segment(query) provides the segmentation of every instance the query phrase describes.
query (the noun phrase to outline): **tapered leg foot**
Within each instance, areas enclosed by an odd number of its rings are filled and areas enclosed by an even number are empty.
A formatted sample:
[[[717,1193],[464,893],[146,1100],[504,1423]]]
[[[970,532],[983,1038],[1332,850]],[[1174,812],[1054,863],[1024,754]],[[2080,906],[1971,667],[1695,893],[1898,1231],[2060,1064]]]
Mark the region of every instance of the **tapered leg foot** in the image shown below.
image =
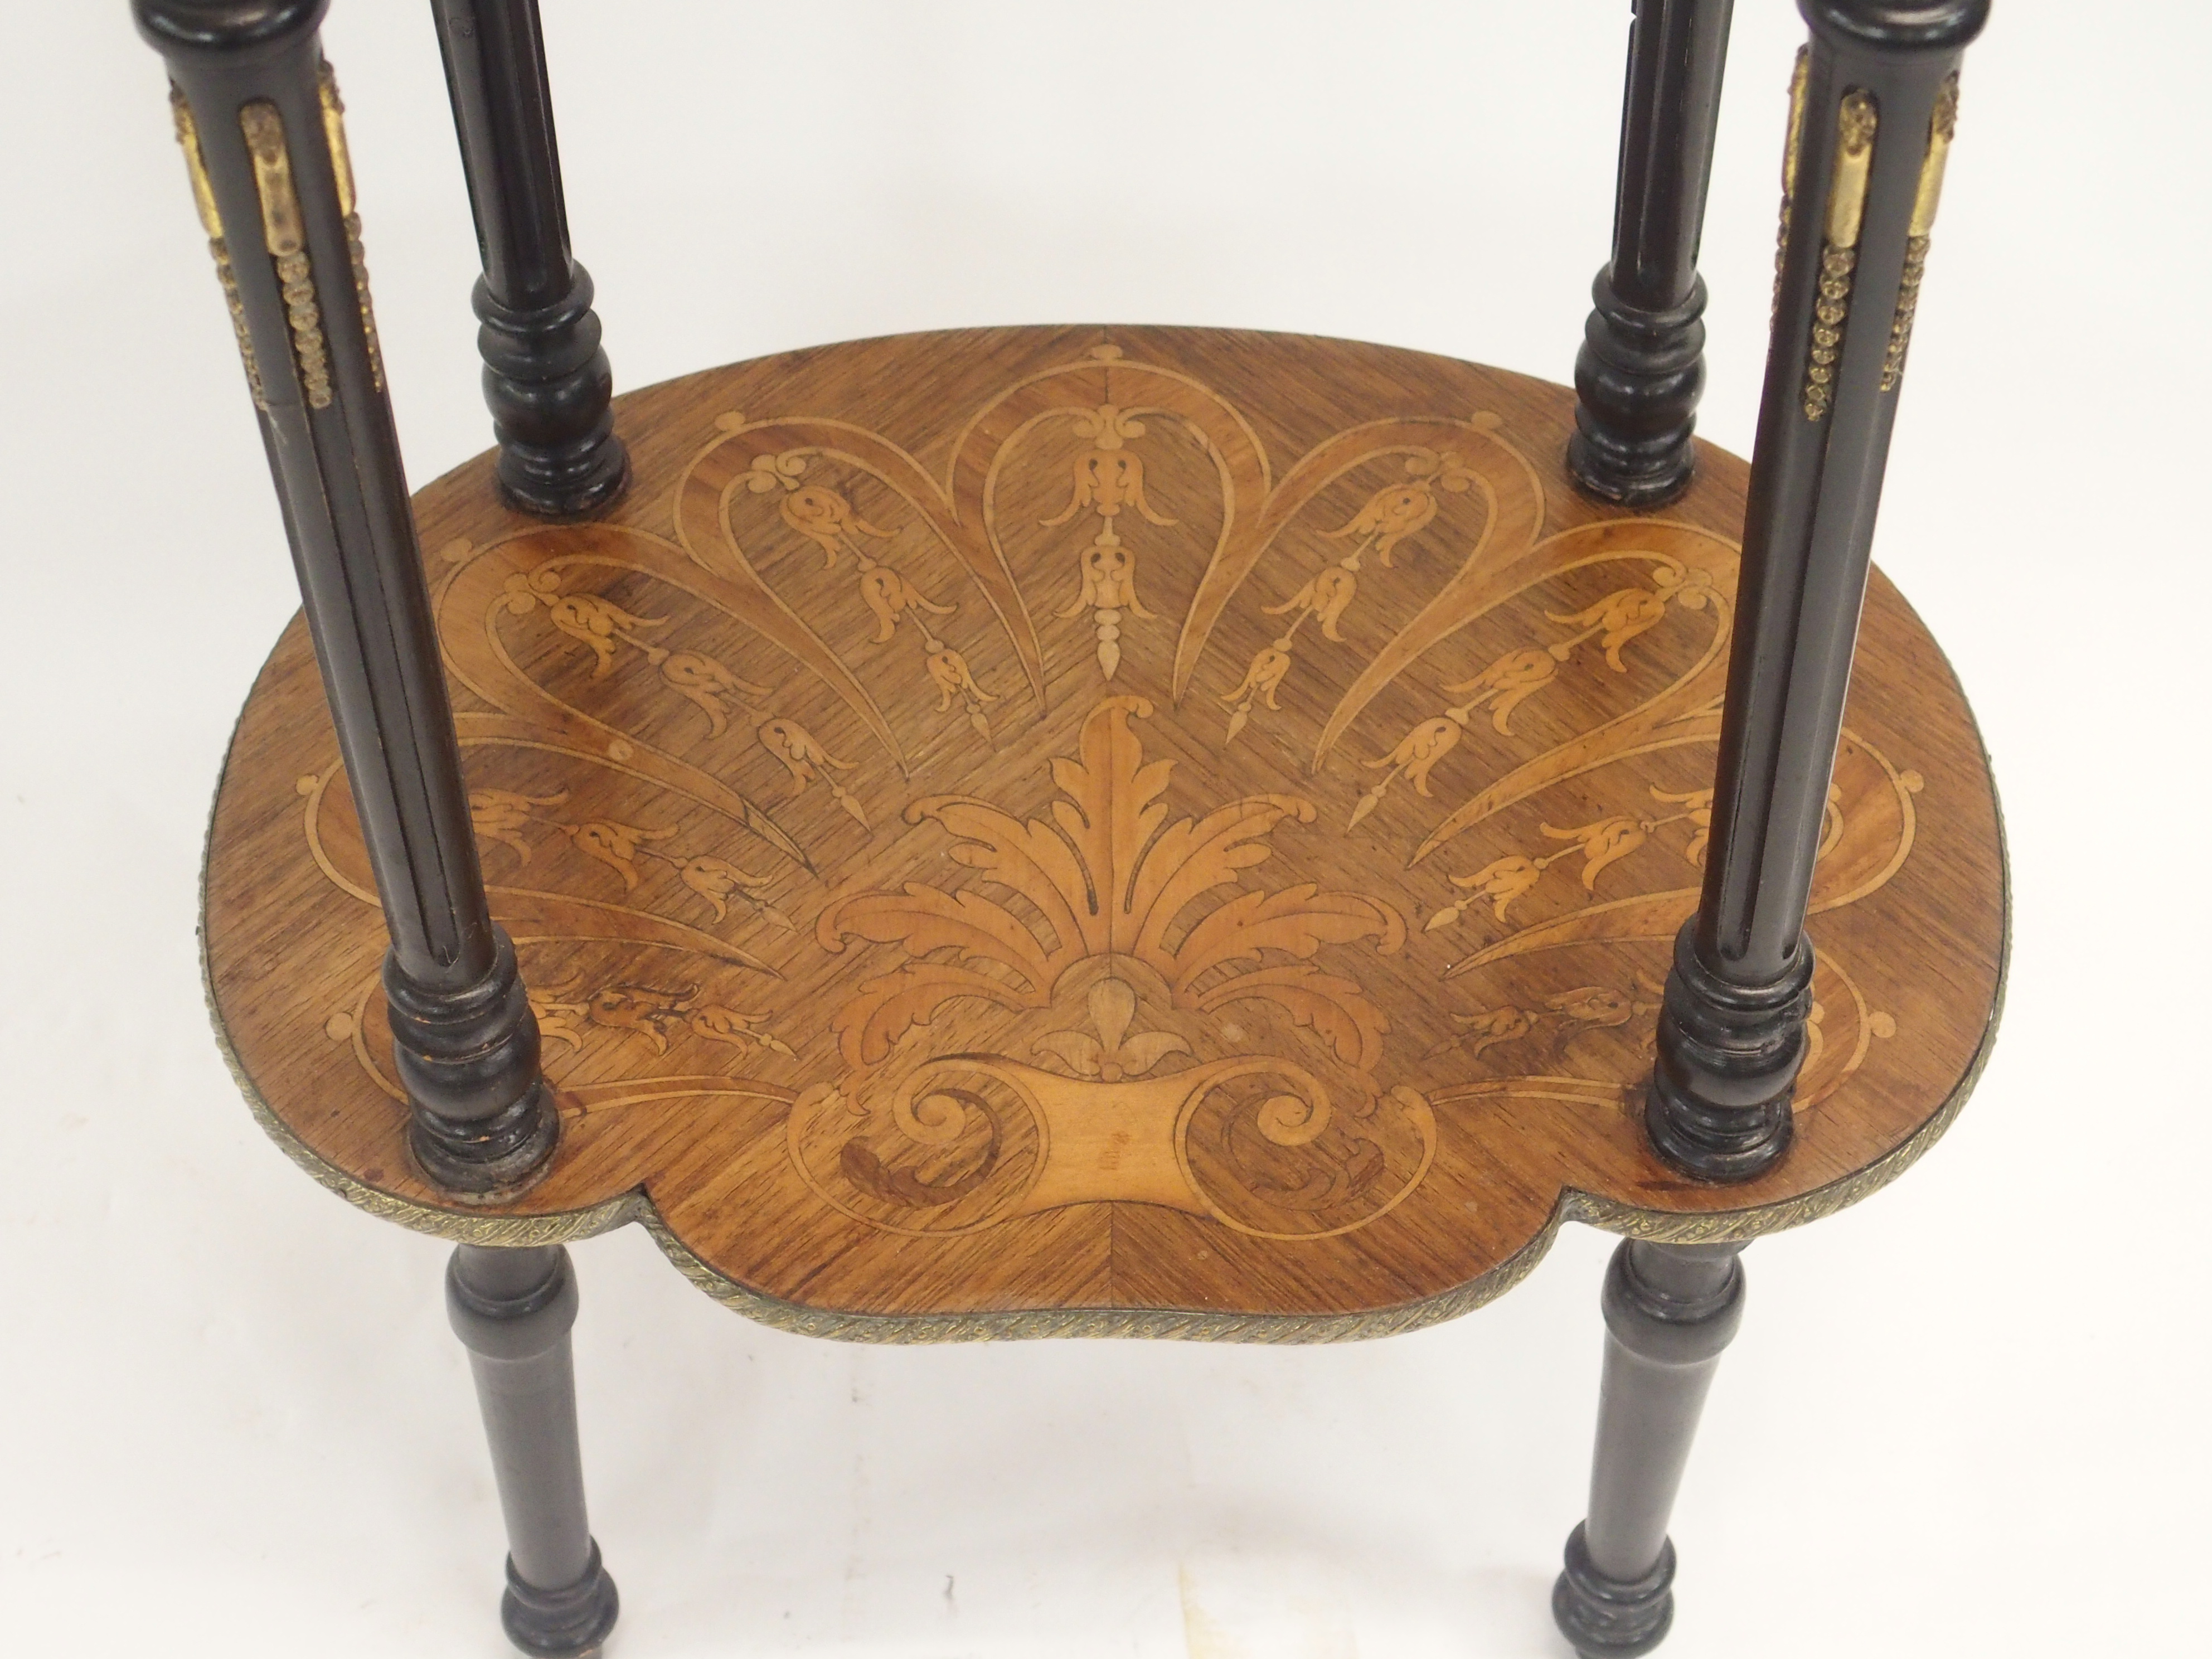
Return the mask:
[[[583,1659],[599,1652],[618,1615],[618,1595],[588,1529],[584,1498],[569,1334],[579,1301],[567,1251],[557,1246],[515,1249],[462,1245],[456,1249],[447,1273],[448,1314],[471,1358],[510,1545],[501,1614],[504,1629],[517,1648],[540,1659]]]
[[[1740,1324],[1744,1285],[1737,1243],[1672,1246],[1628,1240],[1614,1252],[1601,1297],[1607,1333],[1589,1517],[1571,1534],[1553,1601],[1555,1623],[1583,1659],[1632,1659],[1659,1646],[1672,1624],[1675,1554],[1666,1529],[1702,1407],[1718,1358]]]
[[[1555,1584],[1552,1603],[1555,1623],[1583,1659],[1633,1659],[1656,1648],[1670,1629],[1674,1608],[1672,1588],[1676,1563],[1671,1541],[1663,1543],[1656,1564],[1642,1577],[1629,1581],[1614,1580],[1600,1572],[1589,1559],[1584,1526],[1577,1525],[1566,1543],[1564,1570]]]
[[[599,1550],[593,1542],[584,1577],[569,1587],[551,1590],[538,1589],[520,1576],[511,1555],[507,1564],[507,1589],[501,1601],[501,1622],[509,1639],[523,1652],[549,1659],[580,1659],[599,1653],[617,1620],[619,1603],[617,1588],[602,1565]]]

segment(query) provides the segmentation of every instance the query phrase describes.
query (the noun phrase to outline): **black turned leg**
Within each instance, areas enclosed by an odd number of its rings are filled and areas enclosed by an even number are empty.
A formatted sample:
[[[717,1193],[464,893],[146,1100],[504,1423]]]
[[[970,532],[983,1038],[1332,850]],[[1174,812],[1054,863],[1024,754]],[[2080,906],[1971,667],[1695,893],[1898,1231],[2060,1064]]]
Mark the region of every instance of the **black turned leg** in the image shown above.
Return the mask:
[[[1589,1515],[1566,1542],[1565,1570],[1554,1587],[1553,1608],[1556,1623],[1583,1659],[1628,1659],[1656,1648],[1671,1626],[1675,1556],[1666,1529],[1717,1358],[1740,1324],[1745,1283],[1735,1244],[1674,1246],[1625,1240],[1612,1257],[1602,1294],[1607,1339]]]
[[[614,500],[627,480],[627,453],[611,428],[611,374],[587,272],[572,259],[538,0],[432,0],[479,241],[483,274],[474,291],[485,393],[501,451],[497,476],[513,504],[533,514],[560,518],[589,514]]]
[[[1680,495],[1692,478],[1693,413],[1703,386],[1705,288],[1696,270],[1733,0],[1635,0],[1623,111],[1612,258],[1593,283],[1594,306],[1576,365],[1577,429],[1568,446],[1569,472],[1584,490],[1605,501],[1638,507],[1661,503]]]
[[[1753,469],[1705,882],[1698,912],[1680,933],[1664,995],[1644,1120],[1656,1152],[1683,1172],[1715,1182],[1749,1179],[1772,1166],[1790,1145],[1792,1088],[1805,1056],[1814,958],[1803,930],[1850,678],[1877,507],[1914,310],[1954,126],[1960,57],[1986,21],[1987,0],[1799,0],[1813,35],[1795,80],[1785,165],[1784,241]]]
[[[455,1332],[468,1349],[510,1544],[501,1616],[508,1638],[526,1654],[574,1659],[598,1652],[617,1620],[619,1599],[588,1529],[583,1487],[570,1337],[579,1304],[569,1255],[562,1246],[503,1249],[463,1244],[453,1255],[446,1279],[448,1312]]]
[[[179,138],[235,331],[281,504],[337,736],[392,943],[384,971],[398,1075],[411,1100],[410,1146],[427,1176],[459,1197],[493,1197],[516,1190],[542,1173],[558,1136],[558,1118],[539,1072],[539,1037],[508,942],[489,917],[414,522],[378,351],[337,91],[316,33],[328,0],[135,0],[138,27],[168,62]]]

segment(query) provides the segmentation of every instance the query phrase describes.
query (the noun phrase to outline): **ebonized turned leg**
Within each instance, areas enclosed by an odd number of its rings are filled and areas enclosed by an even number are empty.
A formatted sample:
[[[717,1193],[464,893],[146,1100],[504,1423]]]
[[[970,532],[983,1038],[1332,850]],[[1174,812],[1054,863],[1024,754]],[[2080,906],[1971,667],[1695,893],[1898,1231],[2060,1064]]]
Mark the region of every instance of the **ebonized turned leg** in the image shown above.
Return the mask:
[[[1554,1620],[1583,1659],[1631,1659],[1656,1648],[1671,1626],[1675,1554],[1666,1528],[1717,1358],[1740,1324],[1744,1289],[1738,1244],[1674,1246],[1625,1240],[1611,1260],[1602,1295],[1607,1340],[1589,1515],[1570,1536],[1553,1596]]]
[[[1612,258],[1595,277],[1584,343],[1576,360],[1577,428],[1567,450],[1570,473],[1584,490],[1608,502],[1650,507],[1680,495],[1692,478],[1693,414],[1703,386],[1705,288],[1696,269],[1733,0],[1635,0],[1624,103]]]
[[[1680,933],[1665,990],[1644,1117],[1653,1150],[1680,1171],[1716,1182],[1753,1179],[1785,1156],[1793,1135],[1792,1092],[1807,1052],[1815,959],[1804,930],[1848,689],[1887,449],[1956,111],[1960,56],[1986,21],[1989,0],[1799,0],[1812,37],[1794,77],[1784,167],[1784,231],[1771,343],[1751,475],[1703,891],[1698,913]]]
[[[581,1470],[570,1337],[579,1297],[568,1252],[560,1246],[506,1249],[463,1244],[455,1249],[446,1279],[448,1312],[455,1332],[468,1349],[510,1544],[501,1616],[508,1638],[526,1654],[574,1659],[597,1653],[617,1620],[618,1595],[588,1529]]]
[[[483,274],[474,291],[485,395],[501,449],[498,477],[513,504],[542,516],[568,517],[592,513],[613,500],[627,481],[627,453],[612,431],[611,372],[588,273],[572,258],[538,0],[432,0],[479,241]]]

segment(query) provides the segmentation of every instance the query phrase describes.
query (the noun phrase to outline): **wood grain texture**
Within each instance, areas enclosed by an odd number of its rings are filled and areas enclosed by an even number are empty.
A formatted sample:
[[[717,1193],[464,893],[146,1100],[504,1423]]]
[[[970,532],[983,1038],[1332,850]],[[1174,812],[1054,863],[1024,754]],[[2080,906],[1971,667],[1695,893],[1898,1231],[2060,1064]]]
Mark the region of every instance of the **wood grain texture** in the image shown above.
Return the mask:
[[[1317,1340],[1401,1328],[1471,1307],[1527,1271],[1565,1215],[1648,1238],[1741,1238],[1823,1214],[1888,1179],[1942,1131],[1979,1070],[2000,997],[2007,913],[1996,804],[1970,714],[1937,647],[1886,580],[1874,579],[1814,895],[1816,1041],[1798,1091],[1797,1145],[1775,1171],[1729,1188],[1684,1181],[1652,1158],[1637,1111],[1672,934],[1697,902],[1746,468],[1706,446],[1691,493],[1653,519],[1579,498],[1560,469],[1573,394],[1528,379],[1383,347],[1250,333],[1084,327],[924,335],[830,347],[691,375],[617,400],[635,483],[603,520],[550,527],[501,507],[484,456],[416,497],[495,915],[515,938],[563,1106],[563,1140],[548,1179],[509,1205],[471,1207],[438,1194],[409,1166],[376,971],[385,943],[303,628],[282,638],[241,716],[210,831],[204,940],[216,1020],[262,1121],[326,1185],[406,1224],[471,1242],[543,1243],[641,1218],[696,1281],[758,1316],[826,1334],[890,1340],[1078,1332]]]

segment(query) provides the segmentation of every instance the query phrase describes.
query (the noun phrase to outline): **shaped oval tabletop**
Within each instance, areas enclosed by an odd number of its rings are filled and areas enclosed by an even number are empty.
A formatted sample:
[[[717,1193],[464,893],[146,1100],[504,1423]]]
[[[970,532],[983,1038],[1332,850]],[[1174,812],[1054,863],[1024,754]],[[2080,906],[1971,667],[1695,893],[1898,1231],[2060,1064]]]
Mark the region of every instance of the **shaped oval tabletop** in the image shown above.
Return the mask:
[[[635,480],[602,519],[548,526],[501,504],[488,453],[426,488],[416,502],[492,910],[516,941],[564,1125],[550,1175],[519,1199],[478,1207],[437,1193],[410,1164],[378,974],[386,938],[304,626],[295,619],[258,678],[237,729],[210,835],[204,940],[216,1021],[262,1121],[319,1179],[366,1207],[455,1239],[540,1243],[642,1218],[695,1281],[761,1318],[823,1334],[893,1339],[1079,1332],[1311,1339],[1402,1329],[1474,1306],[1527,1271],[1563,1217],[1673,1241],[1748,1237],[1823,1214],[1881,1185],[1933,1140],[1964,1100],[1993,1033],[2006,937],[2002,848],[1986,759],[1948,665],[1886,579],[1873,577],[1813,896],[1816,1002],[1792,1151],[1766,1176],[1726,1188],[1682,1178],[1648,1150],[1640,1104],[1671,940],[1698,896],[1731,626],[1746,467],[1707,446],[1689,495],[1654,517],[1591,504],[1564,477],[1571,392],[1416,352],[1294,337],[1157,328],[1036,328],[915,336],[823,348],[686,376],[617,401]]]

